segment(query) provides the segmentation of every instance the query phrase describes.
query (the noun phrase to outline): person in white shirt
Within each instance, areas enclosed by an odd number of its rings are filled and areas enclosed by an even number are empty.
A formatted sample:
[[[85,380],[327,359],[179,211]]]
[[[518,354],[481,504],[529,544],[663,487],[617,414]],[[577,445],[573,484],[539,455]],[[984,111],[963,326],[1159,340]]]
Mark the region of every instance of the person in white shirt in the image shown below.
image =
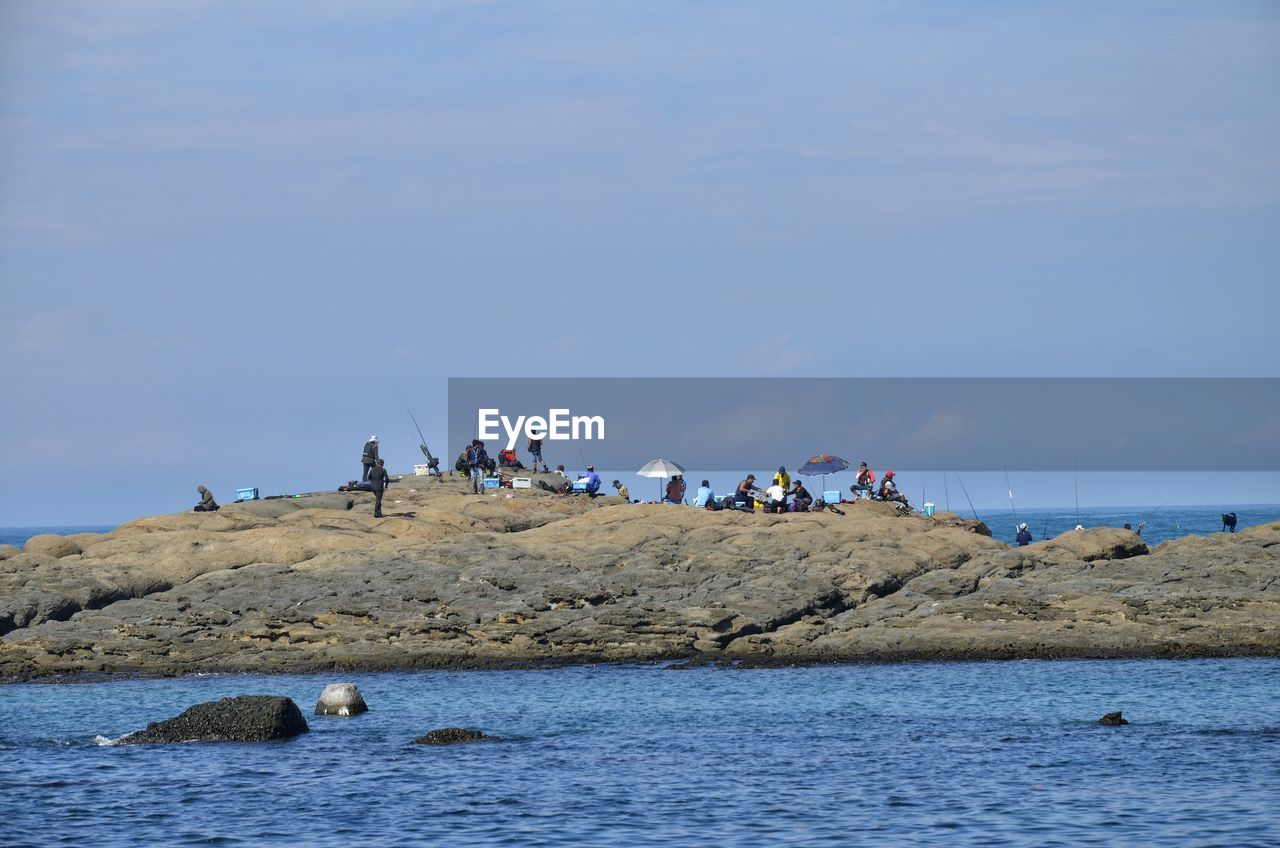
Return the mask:
[[[766,490],[766,494],[769,499],[766,511],[776,513],[782,513],[787,511],[786,506],[786,501],[787,495],[786,490],[776,482]]]

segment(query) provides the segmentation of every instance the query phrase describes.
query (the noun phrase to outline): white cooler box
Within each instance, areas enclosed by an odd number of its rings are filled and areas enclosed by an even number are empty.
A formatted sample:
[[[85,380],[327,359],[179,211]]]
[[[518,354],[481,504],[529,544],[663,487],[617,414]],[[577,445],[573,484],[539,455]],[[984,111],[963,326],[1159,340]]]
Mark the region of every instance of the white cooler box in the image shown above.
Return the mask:
[[[528,477],[514,477],[512,480],[512,489],[528,489],[532,488],[532,480]]]

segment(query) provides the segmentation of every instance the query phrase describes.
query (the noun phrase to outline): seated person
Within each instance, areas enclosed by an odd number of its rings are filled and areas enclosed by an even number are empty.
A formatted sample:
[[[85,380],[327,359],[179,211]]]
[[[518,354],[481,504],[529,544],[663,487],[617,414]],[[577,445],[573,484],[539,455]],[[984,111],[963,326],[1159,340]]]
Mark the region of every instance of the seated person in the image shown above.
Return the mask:
[[[588,465],[585,473],[578,478],[578,482],[586,482],[586,486],[587,494],[594,496],[599,491],[601,484],[601,479],[592,465]]]
[[[866,462],[861,462],[857,474],[855,483],[850,488],[856,500],[859,496],[871,497],[875,481],[875,473],[868,468]]]
[[[894,472],[888,471],[883,479],[878,496],[881,500],[901,503],[906,504],[907,500],[901,492],[897,490],[896,483],[894,479]]]
[[[765,504],[765,512],[776,513],[783,513],[787,511],[787,492],[782,486],[775,482],[766,491],[767,500]]]
[[[713,491],[709,485],[709,481],[704,479],[697,491],[696,497],[693,503],[695,507],[705,508],[715,503],[715,496]]]
[[[198,492],[201,496],[201,500],[193,509],[193,511],[204,512],[209,512],[218,511],[220,507],[214,499],[210,491],[205,486],[201,485],[198,488]]]
[[[754,508],[754,495],[760,491],[754,484],[755,478],[754,474],[748,474],[746,478],[739,483],[734,496],[734,508],[750,510]]]
[[[798,479],[794,484],[791,492],[797,512],[804,512],[809,511],[814,501],[812,496]]]
[[[628,488],[618,480],[615,480],[611,482],[613,487],[617,492],[618,496],[625,502],[630,503],[629,492]]]
[[[686,490],[685,484],[681,475],[674,475],[667,484],[664,502],[674,504],[683,504],[684,495]]]
[[[512,449],[502,449],[499,453],[499,463],[501,467],[516,469],[524,469],[523,464],[519,461],[515,451]]]

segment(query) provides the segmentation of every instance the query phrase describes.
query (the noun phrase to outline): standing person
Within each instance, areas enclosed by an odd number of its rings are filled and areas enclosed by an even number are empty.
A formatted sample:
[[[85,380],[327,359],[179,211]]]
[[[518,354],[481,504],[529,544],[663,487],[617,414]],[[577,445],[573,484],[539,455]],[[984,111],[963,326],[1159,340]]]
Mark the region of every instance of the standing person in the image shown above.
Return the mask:
[[[369,480],[372,485],[372,490],[375,496],[374,513],[374,518],[383,518],[381,508],[384,491],[389,485],[390,479],[385,469],[383,460],[379,459],[369,473]]]
[[[531,468],[536,473],[540,463],[544,474],[551,471],[542,456],[542,449],[543,439],[539,439],[529,438],[527,448],[531,456]]]
[[[773,484],[780,486],[785,490],[789,489],[791,484],[791,477],[784,467],[780,466],[777,473],[773,477]]]
[[[472,490],[473,494],[482,494],[483,476],[491,463],[483,442],[475,438],[468,450],[467,457]]]
[[[214,499],[210,491],[205,486],[201,485],[198,488],[198,492],[201,496],[201,500],[193,509],[193,511],[202,512],[213,512],[218,511],[220,507]]]
[[[869,497],[872,491],[876,479],[873,471],[868,468],[867,464],[864,460],[860,465],[856,478],[855,484],[851,486],[851,490],[856,497],[863,496]]]
[[[629,492],[628,488],[618,480],[614,480],[612,483],[613,488],[617,491],[618,496],[626,503],[630,503]]]
[[[1029,530],[1027,524],[1025,522],[1018,524],[1018,531],[1016,537],[1017,546],[1028,546],[1032,541],[1032,535]]]
[[[696,493],[696,497],[693,503],[694,507],[700,507],[705,508],[714,504],[715,495],[710,486],[709,481],[704,479]]]
[[[666,489],[666,502],[674,504],[682,504],[686,489],[685,484],[681,475],[674,475],[668,483]]]
[[[364,446],[362,456],[362,482],[369,480],[370,471],[376,464],[379,458],[379,448],[378,437],[372,434]]]

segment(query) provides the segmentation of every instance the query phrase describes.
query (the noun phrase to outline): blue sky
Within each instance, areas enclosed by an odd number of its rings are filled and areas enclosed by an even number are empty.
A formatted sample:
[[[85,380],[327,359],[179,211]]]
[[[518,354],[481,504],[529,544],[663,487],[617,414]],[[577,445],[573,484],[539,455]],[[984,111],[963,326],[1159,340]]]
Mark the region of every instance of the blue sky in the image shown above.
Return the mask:
[[[1280,286],[1280,6],[1270,2],[998,3],[278,3],[10,2],[0,9],[0,495],[0,524],[104,522],[189,506],[199,482],[222,494],[246,484],[277,492],[330,488],[352,475],[363,439],[377,431],[394,466],[408,467],[417,441],[403,408],[411,406],[433,441],[442,441],[447,376],[776,375],[923,376],[1276,376]],[[1277,501],[1275,474],[1239,478],[1240,501]],[[1153,480],[1137,490],[1158,504],[1165,484]]]

